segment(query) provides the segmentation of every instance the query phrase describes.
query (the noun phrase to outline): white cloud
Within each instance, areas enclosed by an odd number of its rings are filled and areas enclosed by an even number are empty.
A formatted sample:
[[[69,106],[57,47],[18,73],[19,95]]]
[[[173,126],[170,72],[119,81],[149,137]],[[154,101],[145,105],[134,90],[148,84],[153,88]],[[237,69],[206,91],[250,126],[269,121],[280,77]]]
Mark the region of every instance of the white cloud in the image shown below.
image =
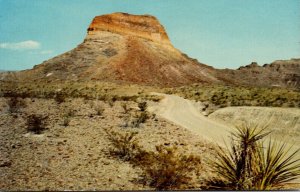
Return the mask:
[[[18,50],[26,50],[39,49],[40,47],[40,43],[36,41],[30,40],[26,40],[28,41],[25,41],[14,43],[5,42],[7,43],[0,43],[0,49]]]

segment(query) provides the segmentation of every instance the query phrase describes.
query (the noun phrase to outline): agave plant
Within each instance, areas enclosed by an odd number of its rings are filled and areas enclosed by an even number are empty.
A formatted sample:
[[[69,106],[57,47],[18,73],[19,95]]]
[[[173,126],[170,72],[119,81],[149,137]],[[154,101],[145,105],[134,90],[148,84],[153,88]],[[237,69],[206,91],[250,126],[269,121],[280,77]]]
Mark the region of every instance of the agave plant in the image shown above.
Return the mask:
[[[262,139],[270,133],[265,131],[267,127],[259,128],[258,126],[244,125],[237,127],[236,132],[232,133],[232,139],[230,148],[224,149],[220,148],[217,152],[215,160],[211,162],[213,171],[216,173],[216,177],[209,180],[208,183],[210,189],[244,190],[255,190],[278,189],[288,182],[300,177],[300,159],[295,156],[300,151],[298,150],[292,152],[292,147],[287,148],[285,144],[280,144],[270,141],[265,148],[263,144]]]

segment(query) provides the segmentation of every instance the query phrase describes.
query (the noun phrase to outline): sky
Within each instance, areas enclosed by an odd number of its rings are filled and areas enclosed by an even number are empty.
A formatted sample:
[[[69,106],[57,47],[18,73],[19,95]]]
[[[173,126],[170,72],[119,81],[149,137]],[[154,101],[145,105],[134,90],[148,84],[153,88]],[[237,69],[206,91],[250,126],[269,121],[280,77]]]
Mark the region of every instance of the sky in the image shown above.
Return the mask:
[[[82,42],[86,34],[86,30],[93,18],[98,15],[116,12],[125,12],[133,14],[148,14],[156,16],[164,26],[173,45],[178,49],[201,62],[217,68],[228,68],[235,69],[241,66],[249,64],[254,61],[261,65],[275,61],[293,58],[300,58],[300,0],[0,0],[0,70],[17,70],[30,69],[35,65],[72,49]]]

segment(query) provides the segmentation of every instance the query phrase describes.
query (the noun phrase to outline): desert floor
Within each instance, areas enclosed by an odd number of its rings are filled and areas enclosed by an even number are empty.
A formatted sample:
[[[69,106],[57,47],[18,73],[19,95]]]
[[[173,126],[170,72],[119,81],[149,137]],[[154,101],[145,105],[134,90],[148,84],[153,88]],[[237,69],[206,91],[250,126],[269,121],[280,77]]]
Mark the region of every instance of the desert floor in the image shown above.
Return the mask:
[[[234,122],[229,120],[234,119],[238,122],[244,120],[238,114],[256,120],[250,110],[257,109],[249,107],[241,112],[241,108],[226,108],[218,110],[208,116],[203,115],[203,107],[201,103],[192,101],[173,95],[163,95],[164,99],[159,102],[147,101],[148,105],[149,117],[145,123],[141,123],[139,127],[135,127],[131,124],[140,112],[137,101],[118,101],[112,102],[82,99],[68,99],[64,102],[59,104],[54,99],[44,99],[28,98],[24,99],[24,106],[17,113],[10,113],[7,103],[8,98],[0,98],[0,189],[5,190],[131,190],[154,189],[139,181],[143,172],[139,167],[112,156],[109,150],[112,146],[105,130],[121,132],[135,131],[138,142],[145,150],[154,151],[156,146],[161,144],[167,146],[173,145],[178,147],[183,154],[194,154],[200,156],[202,161],[201,172],[193,177],[186,189],[201,189],[205,185],[204,180],[212,175],[206,163],[212,159],[217,144],[223,146],[224,142],[228,142],[229,133],[233,128]],[[278,137],[286,132],[298,147],[300,109],[280,109],[274,108],[270,113],[278,121],[272,124],[281,124],[293,129],[289,131],[276,128],[274,136]],[[46,130],[41,134],[33,134],[26,129],[26,119],[28,114],[39,114],[48,116]],[[276,118],[278,109],[282,118]],[[124,103],[128,110],[123,110]],[[294,184],[292,188],[300,187]],[[257,122],[263,120],[256,118]],[[287,123],[293,123],[292,127]],[[298,134],[292,134],[293,130]],[[267,116],[263,118],[271,119]],[[65,123],[67,117],[68,123]],[[235,109],[238,113],[234,113]]]

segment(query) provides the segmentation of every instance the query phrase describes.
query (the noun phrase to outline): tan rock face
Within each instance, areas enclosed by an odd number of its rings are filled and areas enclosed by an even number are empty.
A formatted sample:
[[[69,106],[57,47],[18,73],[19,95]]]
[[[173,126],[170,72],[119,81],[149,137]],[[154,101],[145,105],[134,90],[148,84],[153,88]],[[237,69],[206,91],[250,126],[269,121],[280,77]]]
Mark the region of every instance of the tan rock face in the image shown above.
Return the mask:
[[[88,29],[88,37],[92,37],[104,31],[109,31],[109,32],[138,37],[150,40],[155,42],[162,43],[171,44],[167,34],[164,28],[156,18],[152,16],[148,15],[134,15],[123,13],[114,13],[112,14],[104,15],[100,16],[96,16],[93,20]]]

